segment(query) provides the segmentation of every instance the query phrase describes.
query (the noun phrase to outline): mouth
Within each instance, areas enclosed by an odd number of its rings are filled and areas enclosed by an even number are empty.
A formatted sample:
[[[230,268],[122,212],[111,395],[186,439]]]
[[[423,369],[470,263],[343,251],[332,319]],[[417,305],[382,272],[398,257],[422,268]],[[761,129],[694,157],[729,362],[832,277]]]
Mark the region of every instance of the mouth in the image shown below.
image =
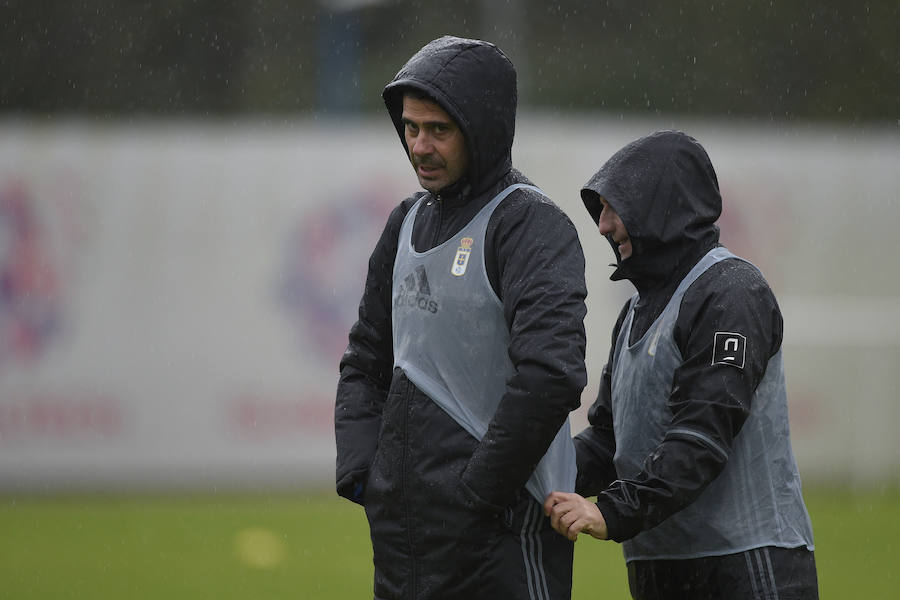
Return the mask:
[[[608,239],[615,247],[621,261],[629,257],[631,254],[630,238],[618,239],[609,236]]]
[[[420,163],[416,165],[416,170],[421,176],[426,177],[433,176],[444,168],[440,165],[427,163],[427,164]]]

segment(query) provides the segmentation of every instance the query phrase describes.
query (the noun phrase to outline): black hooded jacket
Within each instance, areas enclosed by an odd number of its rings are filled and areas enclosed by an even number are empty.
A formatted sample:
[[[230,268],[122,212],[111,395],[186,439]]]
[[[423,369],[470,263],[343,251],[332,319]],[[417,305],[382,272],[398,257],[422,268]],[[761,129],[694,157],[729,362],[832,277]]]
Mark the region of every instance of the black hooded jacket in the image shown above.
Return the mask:
[[[632,480],[618,480],[612,462],[616,446],[611,413],[611,381],[612,349],[602,373],[598,398],[589,410],[590,427],[576,436],[579,471],[577,490],[584,495],[599,495],[597,503],[607,523],[610,538],[620,542],[654,526],[693,501],[721,471],[729,458],[714,446],[730,449],[749,413],[753,395],[764,374],[768,361],[781,347],[783,322],[775,297],[760,272],[742,260],[728,259],[713,265],[689,287],[682,300],[673,335],[684,361],[675,372],[668,404],[672,414],[669,430],[686,429],[700,432],[715,443],[709,446],[671,431],[646,459],[641,473]],[[617,152],[582,188],[583,203],[596,222],[600,218],[602,196],[621,218],[631,240],[632,254],[622,261],[615,242],[609,239],[617,260],[611,280],[629,279],[639,292],[629,344],[639,340],[662,312],[681,280],[708,251],[719,245],[719,231],[715,223],[722,210],[716,174],[705,150],[696,140],[680,132],[661,131],[637,140]],[[711,362],[714,335],[718,331],[747,332],[745,369],[713,369]],[[612,331],[613,347],[629,308],[626,302]]]
[[[439,193],[418,192],[395,207],[370,258],[365,289],[341,364],[335,412],[337,493],[367,507],[376,559],[376,589],[393,598],[392,587],[416,574],[414,586],[449,589],[441,577],[453,573],[442,552],[448,522],[458,537],[481,526],[468,520],[472,514],[492,518],[522,497],[525,484],[570,411],[577,407],[586,382],[584,318],[585,308],[584,257],[573,224],[557,206],[533,190],[519,189],[508,196],[493,213],[486,232],[485,264],[490,284],[501,301],[510,333],[509,356],[515,369],[484,439],[475,440],[409,381],[400,369],[393,369],[391,317],[392,272],[401,222],[414,203],[423,197],[412,232],[413,246],[421,253],[450,239],[506,186],[529,181],[510,165],[516,110],[516,77],[512,64],[496,47],[486,42],[445,37],[428,44],[405,65],[384,91],[384,101],[408,156],[401,120],[403,91],[412,87],[438,103],[456,122],[465,136],[470,160],[467,175]]]

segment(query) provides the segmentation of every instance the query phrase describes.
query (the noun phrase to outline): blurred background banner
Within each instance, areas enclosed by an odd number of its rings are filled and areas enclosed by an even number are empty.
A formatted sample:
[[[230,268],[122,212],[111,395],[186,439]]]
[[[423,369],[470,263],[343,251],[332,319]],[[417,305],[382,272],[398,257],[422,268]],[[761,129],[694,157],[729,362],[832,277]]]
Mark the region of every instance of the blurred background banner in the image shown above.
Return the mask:
[[[362,289],[366,260],[391,205],[409,186],[402,153],[394,142],[389,153],[376,150],[394,141],[360,122],[353,141],[311,124],[285,132],[242,127],[156,123],[148,126],[100,127],[87,125],[0,127],[0,282],[0,482],[5,487],[181,484],[195,486],[264,482],[293,486],[330,479],[333,469],[332,413],[337,367]],[[375,146],[352,142],[379,139]]]
[[[12,1],[0,5],[0,300],[0,492],[330,488],[334,463],[333,404],[339,362],[361,295],[368,257],[393,206],[419,187],[382,105],[380,91],[409,57],[431,39],[446,34],[489,39],[506,52],[518,69],[520,105],[513,161],[572,217],[588,257],[588,386],[573,426],[579,430],[596,391],[613,321],[632,287],[608,281],[612,252],[584,211],[577,191],[621,145],[660,128],[684,129],[708,148],[725,197],[721,241],[762,268],[777,294],[785,316],[785,349],[795,450],[805,481],[864,487],[900,484],[900,277],[896,263],[900,250],[900,5],[895,0],[762,3],[490,0],[440,4],[415,0],[181,1],[142,4],[89,0],[71,3]]]
[[[0,485],[6,490],[291,488],[330,485],[334,465],[333,404],[338,365],[362,290],[368,256],[392,207],[418,186],[386,115],[368,117],[289,120],[278,127],[248,120],[221,122],[157,120],[137,124],[15,120],[0,125]],[[779,296],[786,320],[785,345],[795,448],[805,480],[873,485],[900,477],[900,404],[900,282],[895,261],[900,252],[900,139],[838,126],[748,127],[711,119],[671,121],[523,111],[513,158],[575,221],[588,259],[590,381],[574,423],[580,430],[607,352],[611,325],[632,287],[608,281],[612,254],[581,205],[577,190],[616,149],[642,134],[677,125],[703,142],[717,169],[724,197],[723,243],[761,267]]]

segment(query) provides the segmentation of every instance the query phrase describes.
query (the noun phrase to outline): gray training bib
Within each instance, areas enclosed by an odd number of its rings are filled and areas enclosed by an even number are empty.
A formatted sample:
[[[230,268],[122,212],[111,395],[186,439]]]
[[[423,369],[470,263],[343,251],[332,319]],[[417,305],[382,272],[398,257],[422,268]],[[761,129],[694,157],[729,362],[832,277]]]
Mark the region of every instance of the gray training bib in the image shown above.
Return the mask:
[[[532,185],[516,184],[505,189],[488,203],[460,232],[445,243],[422,253],[414,251],[411,239],[416,214],[423,200],[419,200],[407,214],[400,230],[392,284],[392,318],[394,366],[403,369],[409,379],[468,432],[480,440],[485,434],[514,371],[508,352],[509,332],[504,318],[502,304],[490,285],[484,262],[485,233],[492,213],[507,195],[519,188],[528,188],[543,193]],[[551,491],[573,491],[576,472],[575,453],[568,418],[525,486],[540,504]]]
[[[730,453],[701,432],[679,428],[678,435],[692,436],[729,458],[725,468],[693,503],[656,526],[623,543],[625,560],[664,559],[681,559],[728,554],[764,546],[814,548],[811,523],[801,495],[800,478],[791,447],[782,354],[781,350],[769,360],[765,374],[752,399],[751,412],[735,439]],[[623,479],[633,478],[641,471],[644,460],[663,440],[672,415],[667,406],[675,370],[683,360],[673,336],[673,330],[684,294],[691,284],[712,265],[727,258],[739,258],[720,246],[712,250],[696,265],[680,284],[662,313],[639,341],[629,347],[630,334],[637,295],[632,298],[630,309],[616,341],[612,383],[612,409],[617,446],[614,460],[618,476]],[[722,331],[722,347],[734,353],[721,359],[735,365],[741,360],[741,335]]]

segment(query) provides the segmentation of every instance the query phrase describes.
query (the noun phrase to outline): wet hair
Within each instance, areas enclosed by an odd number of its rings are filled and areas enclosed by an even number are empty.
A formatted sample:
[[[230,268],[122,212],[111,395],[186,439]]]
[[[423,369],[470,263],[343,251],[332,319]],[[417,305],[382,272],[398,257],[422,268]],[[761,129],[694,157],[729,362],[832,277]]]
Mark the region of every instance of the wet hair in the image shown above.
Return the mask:
[[[440,105],[436,99],[423,90],[419,88],[411,86],[405,86],[399,89],[401,99],[407,97],[418,100],[425,100],[433,102]]]

